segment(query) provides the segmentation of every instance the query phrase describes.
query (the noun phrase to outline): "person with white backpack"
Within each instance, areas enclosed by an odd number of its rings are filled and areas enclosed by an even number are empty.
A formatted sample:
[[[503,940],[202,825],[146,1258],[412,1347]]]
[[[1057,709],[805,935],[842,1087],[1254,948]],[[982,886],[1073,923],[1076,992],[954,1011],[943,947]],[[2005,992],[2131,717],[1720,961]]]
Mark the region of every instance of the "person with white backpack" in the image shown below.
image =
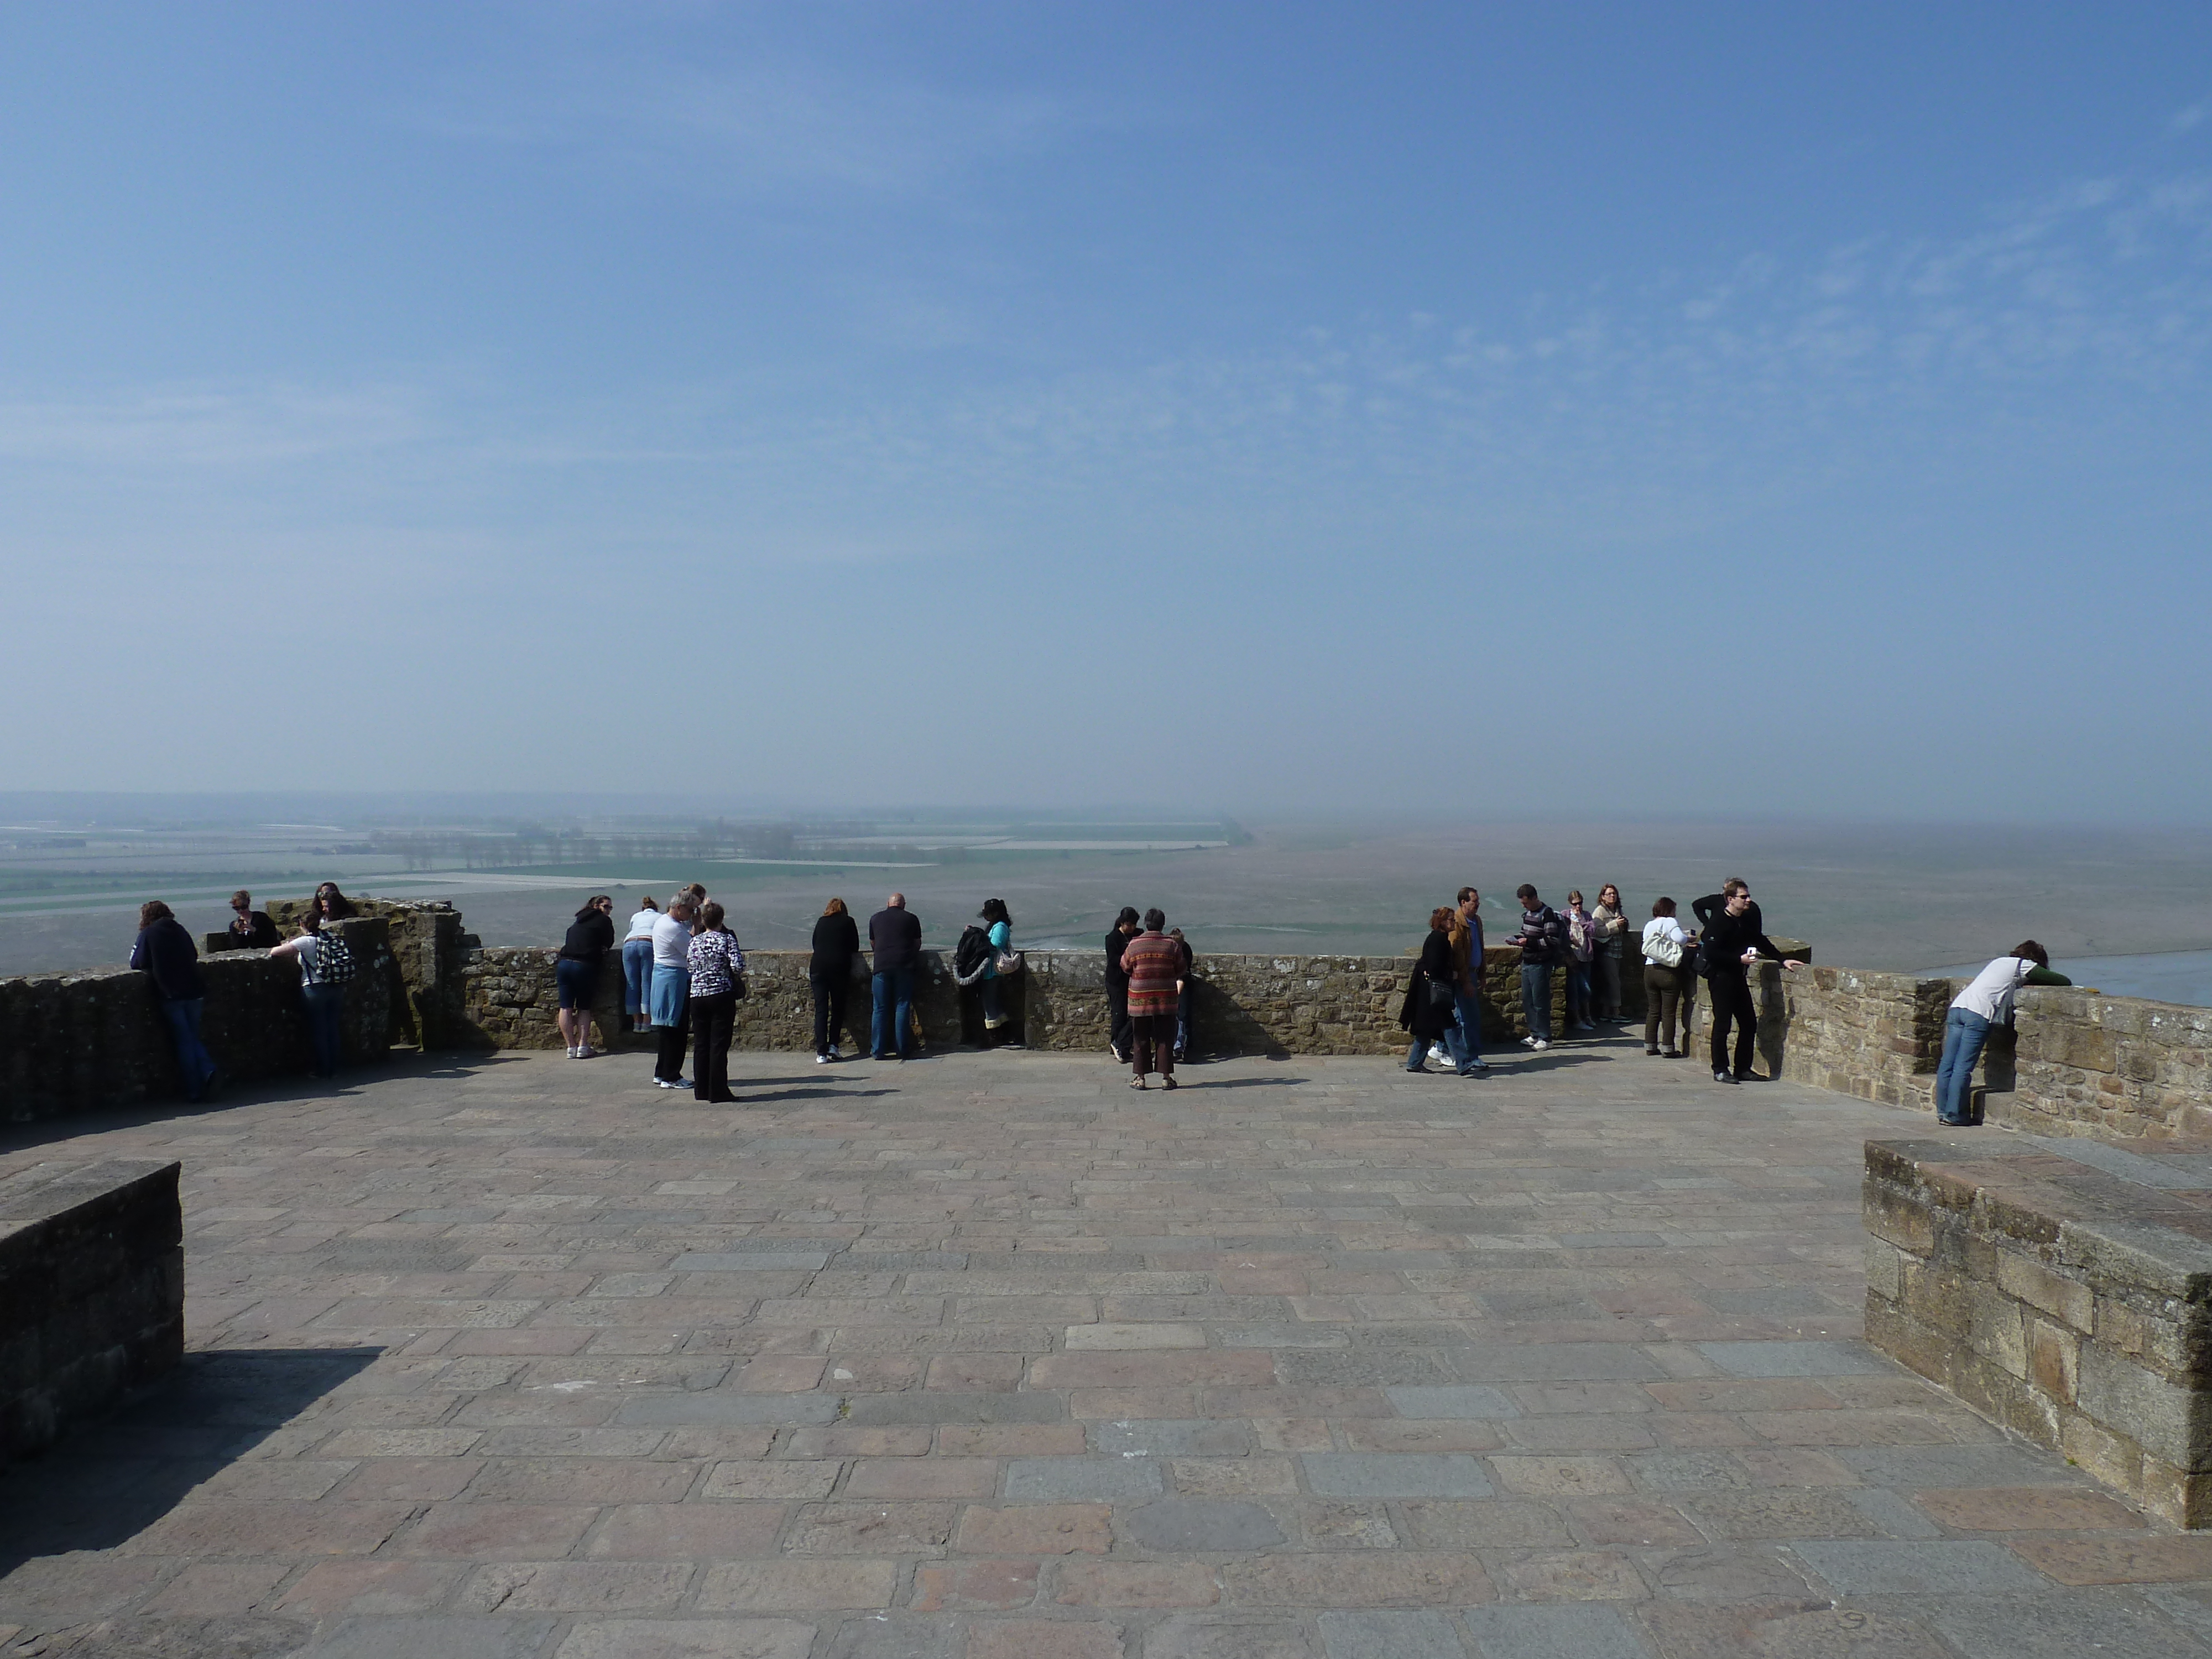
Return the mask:
[[[340,1066],[345,988],[356,975],[357,969],[352,952],[338,929],[327,924],[324,916],[329,907],[319,896],[303,917],[304,933],[272,948],[270,957],[298,959],[312,1048],[313,1074],[320,1079],[334,1077]]]
[[[1683,991],[1693,982],[1688,959],[1693,937],[1676,921],[1676,902],[1664,896],[1653,903],[1651,921],[1644,928],[1642,940],[1646,1008],[1644,1034],[1646,1055],[1680,1059],[1688,1042],[1688,1007]],[[1680,1047],[1676,1038],[1678,1014]]]

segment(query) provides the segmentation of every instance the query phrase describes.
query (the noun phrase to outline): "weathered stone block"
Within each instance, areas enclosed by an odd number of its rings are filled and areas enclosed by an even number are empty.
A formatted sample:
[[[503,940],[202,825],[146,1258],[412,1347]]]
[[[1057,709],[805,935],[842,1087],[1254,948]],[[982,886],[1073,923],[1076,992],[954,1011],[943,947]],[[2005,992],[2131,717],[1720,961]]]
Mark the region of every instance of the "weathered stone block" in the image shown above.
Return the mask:
[[[1996,1282],[2006,1292],[2084,1334],[2094,1328],[2095,1294],[2086,1283],[2053,1272],[2029,1256],[2015,1250],[2000,1249],[1996,1253]]]

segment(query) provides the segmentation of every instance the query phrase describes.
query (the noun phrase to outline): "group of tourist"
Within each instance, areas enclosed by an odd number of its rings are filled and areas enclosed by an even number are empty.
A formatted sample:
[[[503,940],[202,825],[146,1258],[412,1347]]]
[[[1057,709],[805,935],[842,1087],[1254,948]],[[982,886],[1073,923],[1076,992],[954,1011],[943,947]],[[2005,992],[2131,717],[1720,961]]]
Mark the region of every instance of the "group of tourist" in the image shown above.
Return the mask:
[[[230,899],[233,919],[226,931],[228,949],[268,949],[272,957],[295,961],[299,967],[312,1073],[319,1079],[335,1077],[342,1063],[345,988],[357,974],[351,951],[339,933],[325,925],[356,915],[356,907],[331,882],[319,886],[300,915],[301,933],[287,940],[267,912],[253,908],[251,892],[240,889]],[[220,1087],[222,1074],[202,1036],[205,990],[197,945],[166,902],[157,900],[143,903],[127,965],[147,975],[154,998],[169,1026],[186,1098],[195,1103],[208,1100]]]
[[[643,896],[620,943],[625,1019],[632,1031],[657,1033],[654,1084],[714,1103],[732,1102],[726,1068],[738,1002],[746,994],[744,955],[720,905],[695,882],[660,905]],[[1698,981],[1708,988],[1711,1064],[1715,1082],[1735,1085],[1752,1077],[1758,1018],[1748,971],[1762,960],[1800,969],[1772,944],[1746,882],[1731,877],[1717,893],[1692,901],[1696,928],[1685,927],[1672,897],[1656,899],[1640,933],[1646,1056],[1685,1058]],[[1574,889],[1562,914],[1527,883],[1518,888],[1519,926],[1502,943],[1518,948],[1524,1047],[1540,1054],[1553,1046],[1553,974],[1564,972],[1564,1027],[1585,1033],[1625,1016],[1622,986],[1631,927],[1617,885],[1606,884],[1591,909]],[[896,891],[866,924],[868,955],[844,899],[833,896],[814,923],[809,967],[817,1064],[837,1062],[853,987],[866,981],[872,995],[869,1056],[902,1061],[915,1053],[914,990],[921,957],[922,925]],[[1169,1090],[1190,1048],[1194,953],[1160,909],[1123,906],[1103,940],[1110,1052],[1140,1091],[1156,1070]],[[1433,912],[1401,1007],[1409,1073],[1442,1063],[1465,1077],[1488,1071],[1480,1044],[1485,939],[1479,890],[1469,885]],[[334,1077],[342,1061],[345,989],[358,970],[337,922],[358,908],[328,881],[316,888],[289,939],[243,889],[233,896],[227,944],[297,963],[313,1073]],[[205,992],[196,945],[166,902],[143,904],[129,965],[145,973],[171,1032],[187,1100],[205,1101],[222,1078],[201,1031]],[[2069,985],[2032,939],[1990,963],[1952,1000],[1935,1088],[1937,1115],[1946,1125],[1970,1125],[1971,1076],[1993,1026],[2008,1021],[2021,984]],[[975,990],[984,1045],[1020,1047],[1021,1023],[1007,1005],[1006,983],[1024,969],[1005,901],[990,898],[963,935],[952,958],[956,983]],[[612,897],[599,893],[576,911],[556,958],[556,1018],[570,1058],[592,1058],[591,1026],[601,965],[617,945]],[[682,1075],[688,1048],[695,1078]]]
[[[1711,1064],[1716,1082],[1737,1085],[1751,1075],[1757,1015],[1747,978],[1750,965],[1764,958],[1797,969],[1769,940],[1747,884],[1731,877],[1720,892],[1693,902],[1699,930],[1685,930],[1670,896],[1656,901],[1641,935],[1645,1009],[1645,1054],[1683,1058],[1698,978],[1709,986]],[[1601,886],[1596,908],[1585,910],[1583,892],[1571,889],[1565,915],[1546,903],[1528,883],[1516,889],[1520,925],[1502,943],[1518,949],[1524,1048],[1543,1053],[1553,1044],[1553,975],[1565,970],[1565,1024],[1570,1031],[1595,1031],[1601,1020],[1619,1020],[1624,1012],[1621,970],[1630,926],[1617,885]],[[1480,992],[1484,945],[1478,889],[1462,887],[1453,906],[1436,908],[1401,1006],[1400,1024],[1412,1036],[1405,1068],[1417,1073],[1444,1062],[1466,1077],[1488,1070],[1480,1053]]]

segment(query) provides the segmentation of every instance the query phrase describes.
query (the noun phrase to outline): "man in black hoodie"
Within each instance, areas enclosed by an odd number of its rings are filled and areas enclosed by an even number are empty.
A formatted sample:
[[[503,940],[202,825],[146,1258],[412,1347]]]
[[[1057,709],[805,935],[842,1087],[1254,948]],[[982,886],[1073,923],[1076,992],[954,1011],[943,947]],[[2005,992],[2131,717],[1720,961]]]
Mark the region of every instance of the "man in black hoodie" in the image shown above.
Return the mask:
[[[172,1032],[186,1100],[197,1103],[204,1098],[216,1079],[216,1069],[200,1036],[204,988],[193,941],[165,902],[154,900],[141,906],[141,926],[129,959],[130,968],[144,972]]]
[[[1692,906],[1701,927],[1698,968],[1710,985],[1711,1055],[1716,1082],[1734,1085],[1750,1077],[1758,1017],[1747,981],[1748,965],[1760,958],[1780,962],[1785,970],[1795,971],[1802,964],[1784,957],[1764,932],[1761,914],[1741,878],[1729,878],[1720,893],[1695,900]],[[1737,1029],[1731,1071],[1727,1042],[1732,1021]]]
[[[1140,933],[1139,912],[1133,907],[1122,907],[1114,927],[1104,935],[1105,983],[1109,1002],[1109,1050],[1116,1063],[1127,1063],[1133,1030],[1127,1009],[1128,976],[1122,966],[1122,954],[1129,939]]]

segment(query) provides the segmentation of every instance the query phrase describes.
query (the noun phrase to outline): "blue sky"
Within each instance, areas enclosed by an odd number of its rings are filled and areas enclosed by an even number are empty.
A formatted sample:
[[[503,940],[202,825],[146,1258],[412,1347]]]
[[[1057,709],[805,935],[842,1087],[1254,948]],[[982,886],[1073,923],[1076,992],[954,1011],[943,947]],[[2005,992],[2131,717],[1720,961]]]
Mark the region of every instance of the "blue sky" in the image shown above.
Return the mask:
[[[0,768],[15,787],[592,788],[708,781],[740,805],[1114,801],[1273,813],[1737,812],[2211,821],[2212,599],[2212,12],[2202,8],[656,5],[9,8],[0,20],[0,545],[9,598]]]

